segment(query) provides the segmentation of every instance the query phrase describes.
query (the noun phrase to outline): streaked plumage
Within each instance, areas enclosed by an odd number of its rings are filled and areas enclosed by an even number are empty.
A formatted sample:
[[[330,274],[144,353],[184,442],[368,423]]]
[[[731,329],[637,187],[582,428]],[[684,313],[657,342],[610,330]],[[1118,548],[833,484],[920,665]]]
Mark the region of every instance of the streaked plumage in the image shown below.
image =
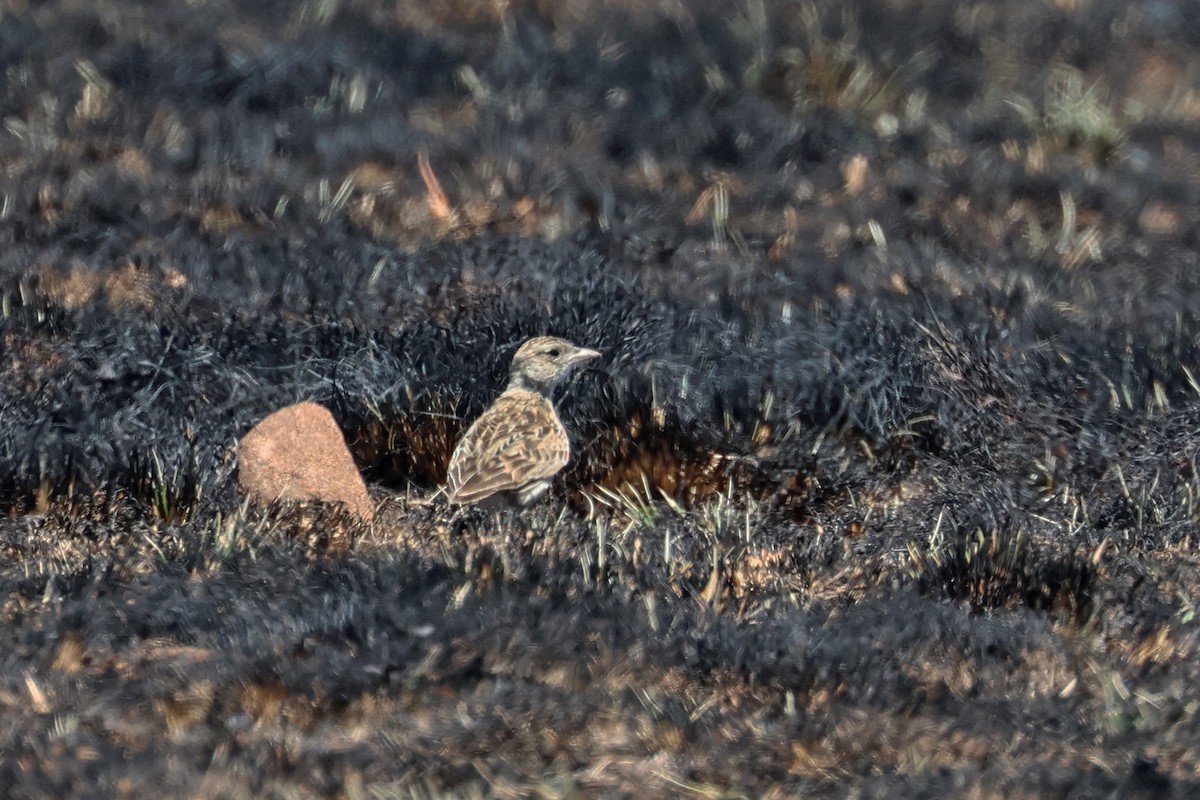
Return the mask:
[[[552,391],[577,365],[600,355],[597,351],[578,347],[556,337],[537,337],[524,343],[514,356],[508,386],[490,407],[470,426],[457,445],[448,466],[446,494],[452,504],[472,504],[487,500],[504,500],[521,505],[532,503],[549,489],[551,478],[567,464],[570,456],[569,440],[551,400]]]

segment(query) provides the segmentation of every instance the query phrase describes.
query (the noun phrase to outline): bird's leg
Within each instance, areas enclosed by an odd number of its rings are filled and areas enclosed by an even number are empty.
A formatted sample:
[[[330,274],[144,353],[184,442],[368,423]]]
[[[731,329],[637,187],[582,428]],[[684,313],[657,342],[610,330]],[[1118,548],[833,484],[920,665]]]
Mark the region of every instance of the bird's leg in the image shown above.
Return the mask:
[[[520,488],[517,492],[518,503],[522,506],[526,506],[530,505],[544,495],[550,487],[551,483],[548,479],[534,482]]]

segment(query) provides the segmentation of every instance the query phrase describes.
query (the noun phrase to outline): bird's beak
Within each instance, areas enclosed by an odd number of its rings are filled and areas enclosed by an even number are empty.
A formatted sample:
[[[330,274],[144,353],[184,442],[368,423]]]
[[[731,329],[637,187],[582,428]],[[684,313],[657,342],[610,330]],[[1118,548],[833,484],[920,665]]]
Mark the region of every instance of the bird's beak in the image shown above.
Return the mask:
[[[601,357],[601,353],[595,350],[584,348],[579,348],[571,357],[571,364],[577,364],[582,363],[593,359]]]

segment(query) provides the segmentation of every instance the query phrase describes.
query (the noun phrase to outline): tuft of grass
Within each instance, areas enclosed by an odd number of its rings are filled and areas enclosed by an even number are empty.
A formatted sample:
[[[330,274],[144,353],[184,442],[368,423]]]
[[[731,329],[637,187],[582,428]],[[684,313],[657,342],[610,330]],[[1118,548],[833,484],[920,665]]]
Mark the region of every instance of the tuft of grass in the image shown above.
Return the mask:
[[[1032,257],[1058,263],[1064,271],[1069,271],[1085,263],[1098,263],[1104,258],[1101,243],[1101,228],[1098,223],[1079,229],[1077,208],[1074,198],[1069,192],[1060,192],[1060,212],[1056,231],[1053,224],[1044,225],[1032,209],[1022,209],[1019,215],[1025,221],[1025,233],[1024,238],[1027,251]]]
[[[1125,134],[1117,114],[1109,107],[1099,82],[1086,86],[1082,74],[1075,70],[1062,70],[1054,74],[1047,85],[1043,121],[1045,129],[1062,138],[1069,149],[1085,149],[1104,157],[1105,162],[1115,154],[1124,140]]]
[[[694,224],[704,217],[705,211],[708,211],[712,231],[711,246],[714,253],[725,253],[727,246],[727,239],[732,236],[737,242],[740,236],[729,228],[729,178],[719,177],[699,194],[686,219],[687,224]]]
[[[168,473],[157,449],[151,449],[150,473],[147,489],[151,511],[156,518],[168,523],[186,522],[192,509],[202,498],[203,490],[200,482],[188,482],[177,463]],[[187,491],[189,483],[193,484],[191,491]]]
[[[796,11],[802,33],[797,45],[769,52],[766,15],[752,7],[744,20],[734,28],[755,44],[756,55],[746,71],[744,81],[748,87],[758,90],[800,114],[814,107],[834,108],[871,120],[892,119],[911,93],[903,70],[883,71],[860,44],[860,32],[853,15],[845,14],[841,20],[842,32],[835,38],[825,33],[825,18],[817,3],[807,0]]]
[[[1115,471],[1126,508],[1131,516],[1134,529],[1142,532],[1152,525],[1160,525],[1167,519],[1167,514],[1162,505],[1159,490],[1160,473],[1157,469],[1150,483],[1139,486],[1136,491],[1131,490],[1121,465],[1116,463]]]
[[[317,200],[319,208],[318,220],[322,223],[327,223],[346,207],[356,187],[356,179],[354,173],[349,173],[334,193],[328,178],[321,178],[317,185]]]
[[[658,499],[648,481],[614,490],[601,488],[598,495],[588,495],[592,502],[593,544],[577,553],[583,576],[596,583],[644,585],[646,579],[680,598],[690,598],[704,606],[722,610],[730,607],[743,617],[783,591],[793,600],[807,579],[804,575],[804,559],[769,535],[767,504],[739,492],[731,479],[724,490],[693,506],[685,506],[664,493]],[[612,515],[596,514],[598,509],[607,509]]]
[[[1124,119],[1110,106],[1106,90],[1101,82],[1086,83],[1083,74],[1073,68],[1061,67],[1052,72],[1046,83],[1041,104],[1023,96],[1011,96],[1007,102],[1019,115],[1035,136],[1035,140],[1029,147],[1030,164],[1037,167],[1043,164],[1046,155],[1065,152],[1079,154],[1096,164],[1108,164],[1119,154],[1126,138]]]
[[[682,506],[660,488],[657,491],[660,499],[655,498],[655,490],[651,488],[648,477],[643,473],[640,487],[628,483],[616,490],[605,486],[598,487],[598,494],[589,494],[589,499],[623,514],[631,528],[650,530],[658,527],[662,518],[662,510],[664,505],[676,515],[681,517],[686,513]],[[663,560],[669,562],[669,557]]]
[[[1064,608],[1073,619],[1082,620],[1087,616],[1096,569],[1092,560],[1074,553],[1056,554],[1033,548],[1024,529],[1007,526],[980,526],[948,536],[942,530],[945,514],[941,514],[923,549],[910,541],[906,546],[909,559],[909,575],[923,591],[941,594],[948,599],[967,602],[978,611],[1023,605],[1040,610]]]

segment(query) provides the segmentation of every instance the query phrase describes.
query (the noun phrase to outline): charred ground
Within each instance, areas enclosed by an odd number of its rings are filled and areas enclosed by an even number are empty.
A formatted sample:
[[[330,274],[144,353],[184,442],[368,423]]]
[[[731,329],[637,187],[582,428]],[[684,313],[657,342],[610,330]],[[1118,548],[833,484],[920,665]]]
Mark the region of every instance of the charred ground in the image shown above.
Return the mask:
[[[1200,268],[1194,219],[1200,200],[1200,8],[1194,3],[536,3],[148,3],[9,3],[0,22],[0,189],[0,493],[9,514],[0,526],[0,783],[17,796],[453,796],[1190,797],[1200,792],[1199,626]],[[559,403],[578,454],[549,500],[521,517],[428,506],[458,432],[494,397],[516,345],[544,332],[604,350],[603,362],[574,381]],[[237,438],[268,411],[303,398],[334,411],[381,507],[370,530],[327,508],[246,509],[233,488]]]

